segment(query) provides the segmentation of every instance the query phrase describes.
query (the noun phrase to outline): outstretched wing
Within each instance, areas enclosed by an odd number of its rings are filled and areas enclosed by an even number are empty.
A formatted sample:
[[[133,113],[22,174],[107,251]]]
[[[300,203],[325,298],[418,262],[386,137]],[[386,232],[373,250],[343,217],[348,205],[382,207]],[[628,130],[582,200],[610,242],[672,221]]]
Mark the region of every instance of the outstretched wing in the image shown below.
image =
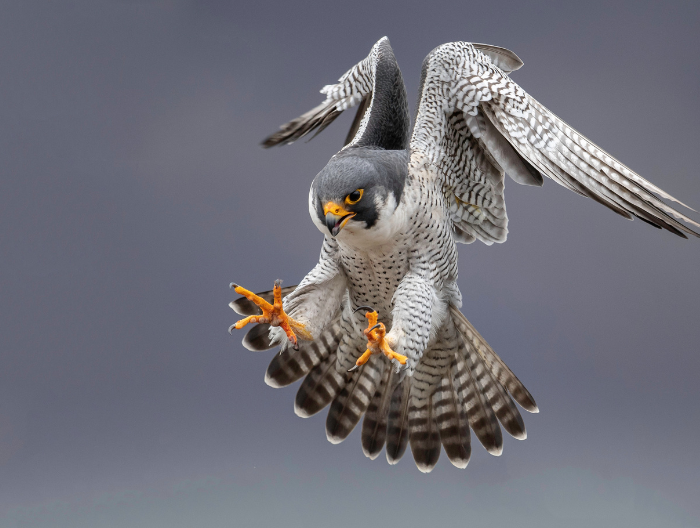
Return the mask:
[[[340,78],[337,84],[324,86],[320,91],[327,96],[323,103],[295,119],[281,126],[281,129],[264,140],[262,146],[267,147],[291,143],[315,130],[317,136],[345,110],[359,104],[359,108],[345,142],[345,148],[352,146],[375,147],[391,150],[402,150],[408,147],[410,119],[403,79],[388,39],[384,37],[375,44],[366,58],[354,66]]]
[[[443,44],[431,52],[423,63],[419,106],[411,141],[411,171],[426,171],[439,179],[447,201],[457,241],[470,242],[477,238],[488,244],[506,241],[507,219],[503,197],[503,172],[521,184],[542,185],[540,173],[581,195],[590,197],[628,219],[635,217],[685,238],[687,234],[700,235],[679,221],[700,227],[698,223],[665,204],[660,198],[671,200],[687,207],[616,160],[566,124],[529,95],[506,75],[522,64],[512,52],[490,46],[460,42]]]

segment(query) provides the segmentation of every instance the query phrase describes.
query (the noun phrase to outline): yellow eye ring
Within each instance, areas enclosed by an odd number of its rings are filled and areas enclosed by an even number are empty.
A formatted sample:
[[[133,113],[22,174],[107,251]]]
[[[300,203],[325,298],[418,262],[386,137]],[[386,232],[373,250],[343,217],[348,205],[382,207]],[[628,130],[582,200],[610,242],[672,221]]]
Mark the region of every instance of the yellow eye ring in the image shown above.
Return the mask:
[[[361,200],[363,193],[364,189],[357,189],[353,192],[346,196],[345,201],[346,204],[351,205],[355,204]]]

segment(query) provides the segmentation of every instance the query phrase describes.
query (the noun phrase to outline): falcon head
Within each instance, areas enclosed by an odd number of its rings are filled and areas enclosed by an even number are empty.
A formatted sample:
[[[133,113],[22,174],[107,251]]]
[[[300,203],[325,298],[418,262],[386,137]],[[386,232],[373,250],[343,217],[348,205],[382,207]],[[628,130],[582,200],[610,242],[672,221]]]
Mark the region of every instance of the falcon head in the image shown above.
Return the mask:
[[[312,183],[309,198],[309,211],[314,222],[321,231],[336,238],[343,231],[343,238],[359,242],[364,238],[373,238],[376,234],[391,228],[393,214],[400,202],[406,178],[408,160],[406,151],[393,151],[358,149],[348,149],[336,154],[316,177]]]

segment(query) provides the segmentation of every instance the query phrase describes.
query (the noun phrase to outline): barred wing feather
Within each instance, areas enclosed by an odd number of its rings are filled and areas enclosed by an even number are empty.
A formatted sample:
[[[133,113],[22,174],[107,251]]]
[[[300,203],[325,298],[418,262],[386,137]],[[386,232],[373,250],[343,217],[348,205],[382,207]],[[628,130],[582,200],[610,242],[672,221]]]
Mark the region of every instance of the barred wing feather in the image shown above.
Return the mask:
[[[698,223],[663,202],[662,198],[687,206],[622,164],[569,126],[530,96],[503,71],[486,51],[470,43],[456,42],[440,46],[428,55],[423,64],[420,100],[411,141],[411,171],[428,170],[439,180],[449,206],[457,239],[462,242],[477,238],[486,243],[504,242],[508,230],[503,199],[503,172],[508,173],[516,182],[537,185],[539,173],[577,193],[594,199],[626,218],[638,217],[646,222],[685,238],[700,235],[682,222],[700,228]]]

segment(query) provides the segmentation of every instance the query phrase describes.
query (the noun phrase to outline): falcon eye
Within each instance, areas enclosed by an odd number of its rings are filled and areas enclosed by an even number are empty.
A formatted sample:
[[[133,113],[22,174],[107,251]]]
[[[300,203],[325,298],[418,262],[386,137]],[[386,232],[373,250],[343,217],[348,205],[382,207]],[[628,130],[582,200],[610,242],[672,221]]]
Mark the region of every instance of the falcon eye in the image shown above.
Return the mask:
[[[363,189],[358,189],[347,195],[345,200],[346,204],[351,205],[352,205],[358,202],[362,197],[363,193]]]

